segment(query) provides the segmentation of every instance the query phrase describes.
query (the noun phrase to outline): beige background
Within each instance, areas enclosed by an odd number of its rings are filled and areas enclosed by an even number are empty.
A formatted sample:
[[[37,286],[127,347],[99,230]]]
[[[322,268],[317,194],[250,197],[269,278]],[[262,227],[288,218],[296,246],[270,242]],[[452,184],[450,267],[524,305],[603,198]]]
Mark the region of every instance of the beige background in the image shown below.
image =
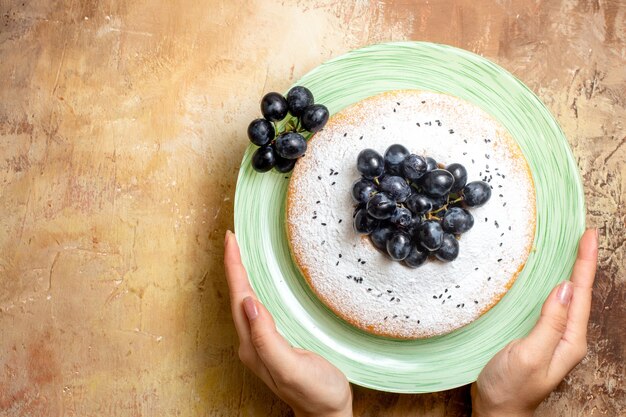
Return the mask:
[[[626,336],[625,197],[626,183],[626,1],[595,0],[272,1],[126,0],[0,1],[0,416],[281,416],[291,414],[236,358],[237,339],[231,320],[221,260],[223,232],[233,225],[233,199],[236,176],[246,143],[246,124],[259,114],[258,101],[265,91],[281,91],[319,63],[359,46],[390,40],[426,40],[451,44],[485,55],[518,76],[548,105],[564,129],[584,177],[589,225],[601,228],[600,264],[591,318],[589,355],[540,408],[539,416],[623,416],[625,406],[624,369]],[[396,395],[355,388],[355,411],[357,416],[469,416],[469,391],[466,387],[432,395]]]

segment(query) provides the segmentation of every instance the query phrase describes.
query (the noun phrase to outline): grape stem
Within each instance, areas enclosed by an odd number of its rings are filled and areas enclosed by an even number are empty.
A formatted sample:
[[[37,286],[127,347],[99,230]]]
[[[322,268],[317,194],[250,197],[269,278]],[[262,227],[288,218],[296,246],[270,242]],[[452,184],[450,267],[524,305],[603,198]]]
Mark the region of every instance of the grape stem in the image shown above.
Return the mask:
[[[438,209],[434,211],[432,211],[428,214],[436,214],[441,211],[447,209],[448,203],[447,203]]]
[[[293,117],[282,126],[285,128],[281,131],[278,129],[275,122],[273,122],[275,131],[275,137],[276,137],[283,133],[290,132],[294,132],[302,134],[308,133],[308,131],[301,127],[300,119]],[[294,122],[295,119],[295,124]]]
[[[460,197],[452,201],[447,201],[445,205],[444,205],[438,209],[429,213],[430,214],[435,214],[447,208],[450,204],[454,204],[463,200],[463,197]]]

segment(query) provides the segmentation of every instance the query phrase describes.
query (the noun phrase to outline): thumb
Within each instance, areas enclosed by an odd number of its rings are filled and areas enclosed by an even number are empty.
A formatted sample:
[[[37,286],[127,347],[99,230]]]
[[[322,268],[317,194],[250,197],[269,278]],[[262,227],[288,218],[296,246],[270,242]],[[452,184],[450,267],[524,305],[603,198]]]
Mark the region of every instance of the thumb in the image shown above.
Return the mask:
[[[555,350],[562,338],[567,326],[567,319],[570,302],[573,294],[573,286],[570,281],[564,281],[554,288],[543,305],[540,317],[535,326],[530,333],[522,342],[524,347],[528,348],[531,353],[539,358],[540,362],[549,364],[551,360]]]
[[[243,306],[250,325],[250,340],[258,355],[272,375],[285,375],[292,369],[291,365],[293,362],[294,352],[289,344],[277,331],[273,318],[267,309],[258,301],[249,296],[243,299]]]

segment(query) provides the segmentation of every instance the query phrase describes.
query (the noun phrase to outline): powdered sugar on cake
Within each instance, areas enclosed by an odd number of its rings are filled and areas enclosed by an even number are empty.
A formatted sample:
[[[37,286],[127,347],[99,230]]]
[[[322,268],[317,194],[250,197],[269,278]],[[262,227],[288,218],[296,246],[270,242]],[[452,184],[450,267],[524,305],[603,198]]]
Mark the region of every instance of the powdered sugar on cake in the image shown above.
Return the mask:
[[[496,303],[507,290],[525,263],[534,238],[535,218],[535,195],[528,167],[516,143],[498,123],[478,107],[448,95],[412,90],[403,90],[386,93],[363,101],[333,116],[324,129],[311,139],[306,155],[297,163],[289,185],[287,215],[289,240],[295,260],[315,292],[337,314],[357,326],[375,333],[400,338],[426,337],[446,333],[472,322]],[[459,257],[453,262],[430,261],[419,268],[412,269],[391,260],[376,250],[367,237],[359,236],[352,228],[353,203],[350,196],[351,185],[360,176],[356,168],[356,157],[362,149],[373,148],[382,155],[387,147],[398,142],[414,153],[432,157],[446,165],[456,162],[464,165],[468,172],[468,181],[485,180],[492,186],[492,196],[488,203],[471,211],[475,221],[473,228],[461,236]]]

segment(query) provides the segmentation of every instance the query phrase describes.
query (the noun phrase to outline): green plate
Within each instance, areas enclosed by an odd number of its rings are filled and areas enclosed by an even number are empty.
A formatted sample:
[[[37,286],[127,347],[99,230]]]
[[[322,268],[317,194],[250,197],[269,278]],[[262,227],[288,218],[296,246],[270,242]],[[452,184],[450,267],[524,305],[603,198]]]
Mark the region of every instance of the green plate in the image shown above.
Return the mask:
[[[285,229],[284,212],[288,177],[277,173],[257,174],[249,164],[255,148],[252,144],[246,151],[239,174],[235,200],[235,228],[252,285],[261,300],[273,314],[279,330],[293,345],[319,353],[343,371],[352,383],[380,390],[407,393],[420,393],[444,390],[473,382],[489,359],[512,339],[525,336],[535,323],[544,299],[558,282],[568,278],[575,258],[577,242],[584,229],[585,207],[581,180],[567,141],[557,123],[545,106],[525,85],[505,70],[484,58],[466,51],[448,46],[419,42],[405,42],[374,45],[353,51],[320,65],[295,84],[307,86],[313,93],[317,102],[324,103],[332,114],[361,99],[389,90],[412,88],[447,93],[474,103],[495,117],[515,138],[529,163],[536,188],[537,218],[534,248],[523,271],[512,288],[495,307],[471,324],[446,335],[423,340],[401,341],[372,336],[357,329],[338,318],[315,297],[291,260]]]

